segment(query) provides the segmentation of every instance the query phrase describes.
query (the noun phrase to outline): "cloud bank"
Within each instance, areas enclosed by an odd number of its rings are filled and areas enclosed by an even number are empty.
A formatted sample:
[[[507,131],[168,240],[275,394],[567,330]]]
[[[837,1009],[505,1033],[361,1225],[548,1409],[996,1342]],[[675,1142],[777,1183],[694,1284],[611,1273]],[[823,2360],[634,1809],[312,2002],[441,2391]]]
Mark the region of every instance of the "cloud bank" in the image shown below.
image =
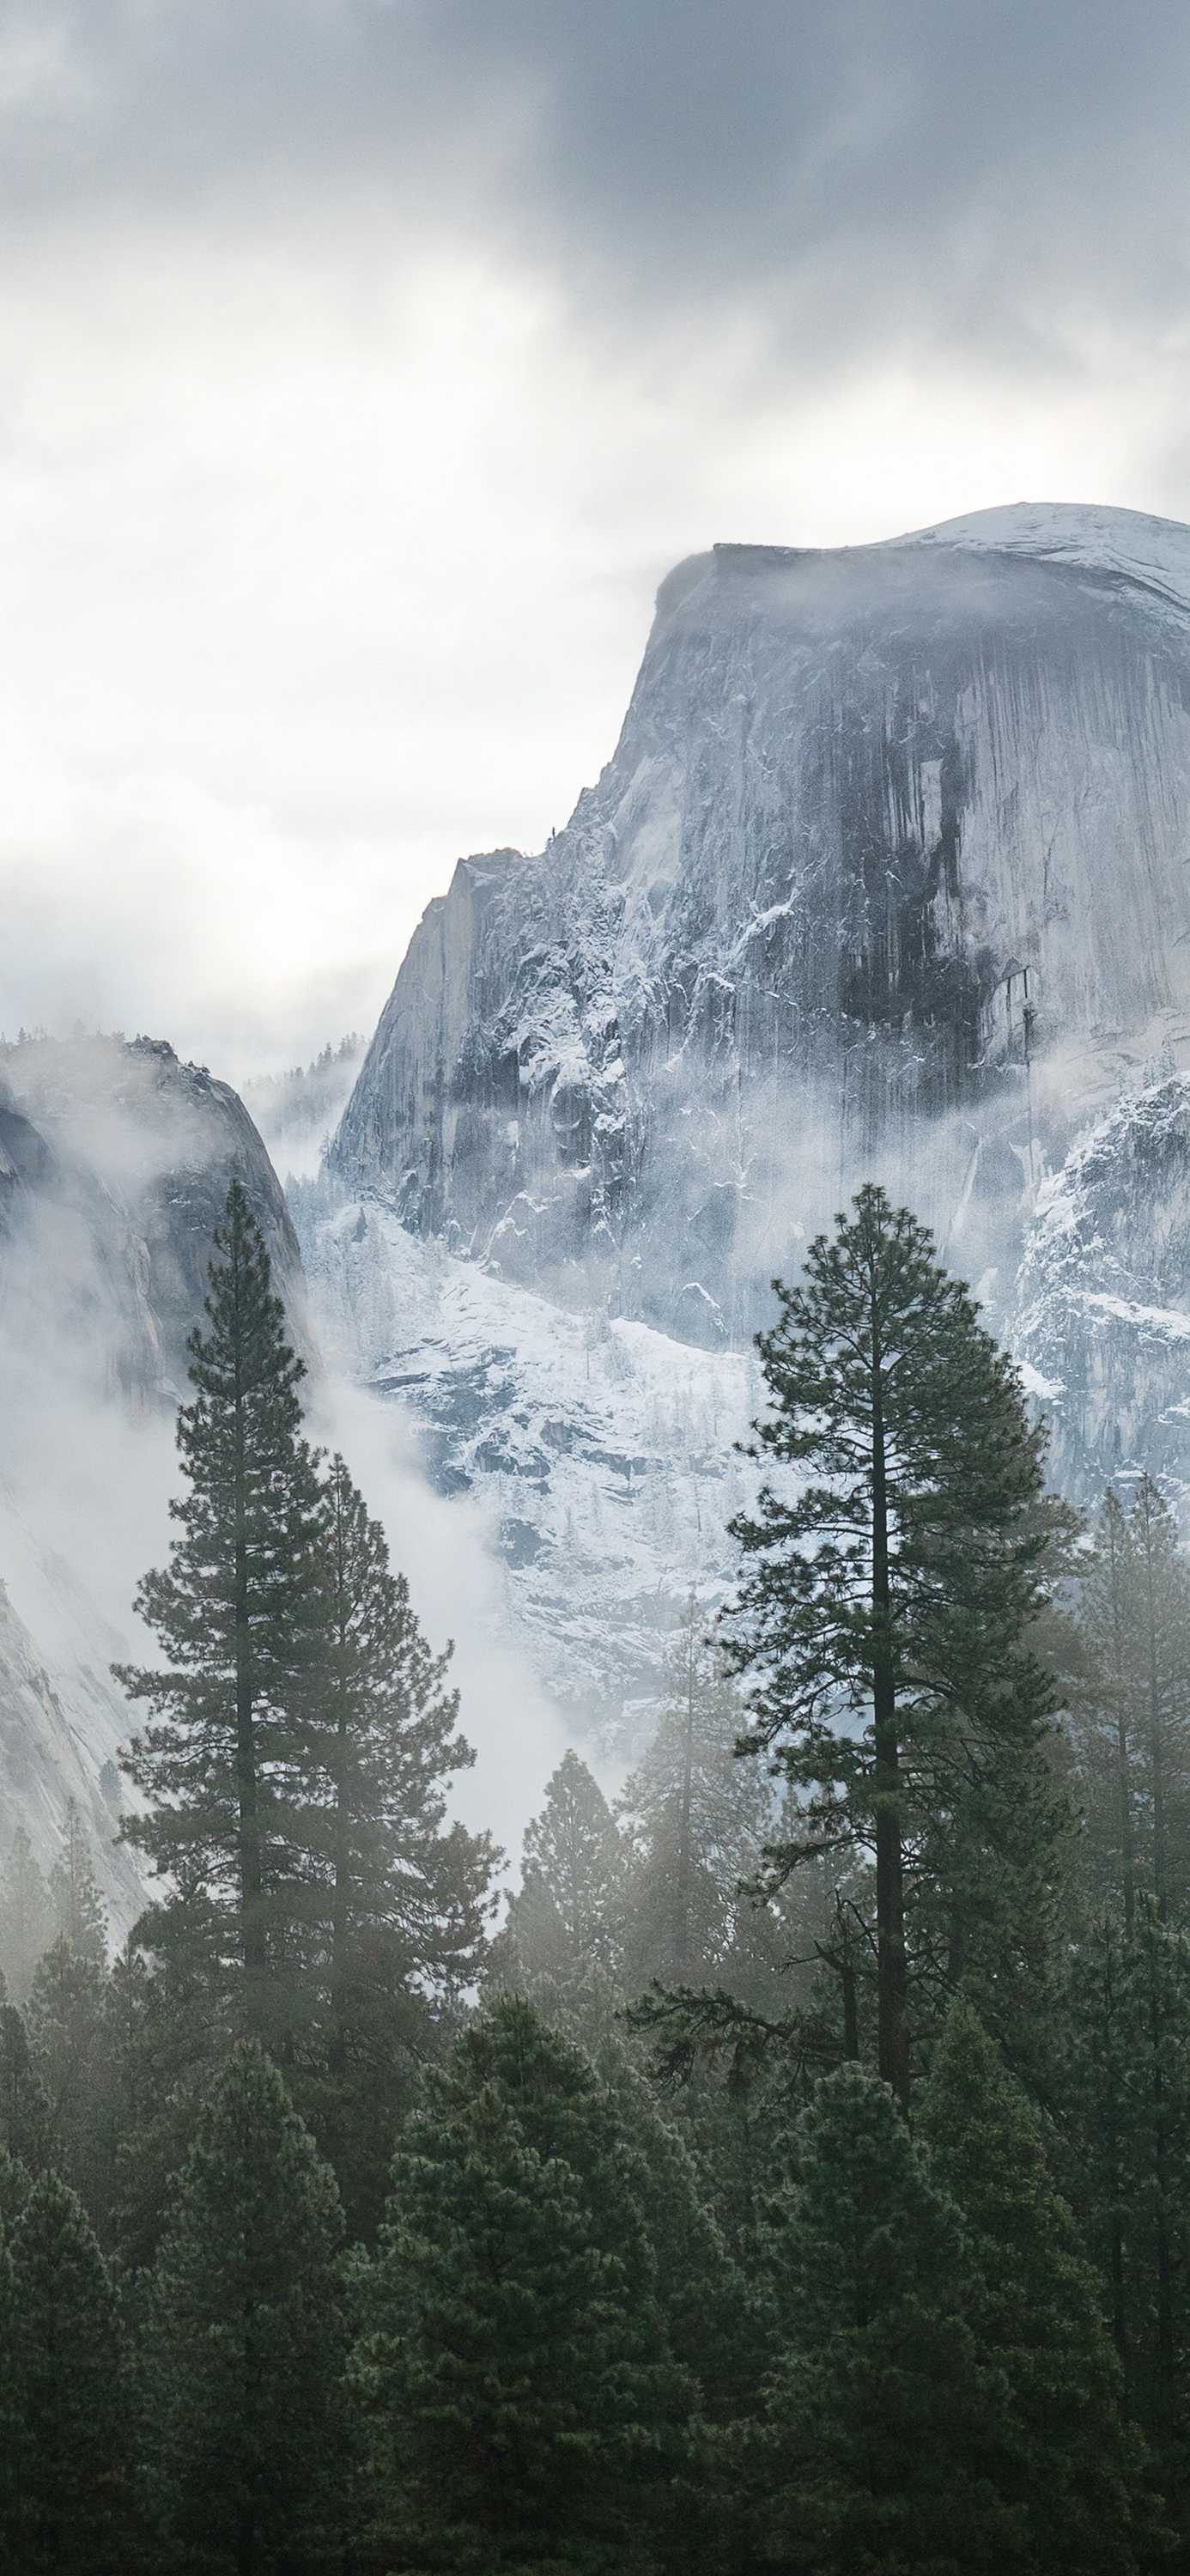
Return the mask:
[[[542,842],[610,752],[647,627],[653,585],[672,561],[720,536],[829,544],[863,540],[1020,495],[1100,499],[1190,517],[1188,215],[1184,135],[1190,24],[1176,8],[879,6],[673,0],[560,8],[554,0],[109,0],[13,5],[0,8],[0,710],[7,751],[0,815],[0,1025],[147,1027],[233,1076],[299,1057],[376,1014],[415,918],[466,849]]]

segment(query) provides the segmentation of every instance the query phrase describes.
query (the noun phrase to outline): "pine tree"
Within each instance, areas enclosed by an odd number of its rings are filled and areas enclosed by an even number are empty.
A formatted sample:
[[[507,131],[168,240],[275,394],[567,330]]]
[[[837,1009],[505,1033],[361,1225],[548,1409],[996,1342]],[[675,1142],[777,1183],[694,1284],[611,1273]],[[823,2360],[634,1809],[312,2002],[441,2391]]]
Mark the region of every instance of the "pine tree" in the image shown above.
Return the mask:
[[[341,2539],[345,2436],[341,2394],[345,2341],[339,2278],[341,2215],[334,2180],[289,2104],[281,2078],[257,2043],[240,2042],[206,2102],[180,2181],[177,2202],[154,2266],[146,2358],[150,2503],[165,2544],[188,2565],[259,2576],[332,2564]]]
[[[655,2293],[655,2267],[637,2207],[609,2151],[615,2123],[583,2061],[544,2030],[530,2006],[508,1997],[461,2041],[449,2070],[429,2076],[427,2106],[409,2122],[394,2162],[392,2203],[368,2299],[370,2328],[357,2357],[357,2379],[371,2418],[378,2518],[400,2565],[483,2576],[576,2568],[588,2576],[650,2566],[647,2527],[664,2494],[665,2444],[680,2432],[686,2391],[668,2353]]]
[[[1073,2215],[1051,2180],[1026,2100],[966,2000],[953,2003],[937,2046],[920,2113],[920,2133],[929,2146],[933,2175],[961,2211],[979,2281],[968,2311],[982,2359],[1002,2369],[1008,2384],[1013,2430],[1001,2489],[1025,2507],[1032,2565],[1044,2576],[1127,2576],[1136,2563],[1132,2507],[1138,2466],[1122,2420],[1123,2379],[1102,2320],[1098,2284],[1079,2250]]]
[[[1126,1929],[1131,1931],[1138,1888],[1152,1890],[1160,1920],[1182,1918],[1190,1901],[1190,1572],[1181,1556],[1175,1517],[1151,1478],[1142,1476],[1127,1514],[1111,1488],[1105,1498],[1076,1632],[1080,1655],[1072,1689],[1075,1742],[1082,1770],[1097,1901],[1122,1910]]]
[[[528,1974],[581,1975],[593,1965],[617,1975],[621,1966],[624,1847],[608,1804],[589,1769],[571,1748],[548,1782],[544,1807],[524,1835],[522,1889],[509,1905],[507,1924]]]
[[[368,1512],[342,1458],[335,1456],[323,1489],[321,1532],[322,1619],[311,1719],[303,1751],[305,1806],[300,1830],[308,1858],[319,1950],[326,1957],[331,2030],[340,2051],[353,2021],[369,2019],[368,1992],[391,1993],[416,1976],[424,1989],[447,1999],[472,1980],[482,1945],[486,1892],[494,1859],[489,1836],[473,1837],[457,1826],[444,1834],[445,1783],[475,1755],[457,1730],[458,1694],[444,1687],[449,1655],[433,1656],[411,1608],[406,1578],[392,1572],[383,1528]]]
[[[117,1669],[130,1698],[148,1701],[153,1721],[131,1740],[124,1767],[151,1802],[149,1812],[125,1820],[124,1835],[176,1881],[179,1902],[199,1892],[207,1898],[215,1974],[239,1970],[249,2025],[275,2024],[282,2006],[278,1979],[292,1945],[291,1824],[287,1794],[318,1609],[316,1570],[320,1501],[315,1458],[299,1435],[302,1364],[284,1339],[284,1307],[271,1291],[269,1259],[242,1185],[233,1180],[216,1241],[205,1308],[211,1330],[189,1337],[194,1401],[179,1412],[177,1439],[188,1490],[169,1507],[180,1528],[167,1569],[144,1576],[136,1604],[168,1658],[164,1670]]]
[[[106,1913],[95,1875],[87,1832],[73,1796],[68,1798],[64,1823],[62,1852],[50,1871],[49,1892],[57,1937],[66,1941],[77,1956],[90,1958],[101,1968],[106,1960]]]
[[[55,1934],[54,1906],[24,1827],[17,1827],[0,1882],[0,1964],[11,2000],[19,2006],[26,2002],[36,1965]]]
[[[738,1696],[723,1674],[721,1654],[707,1641],[705,1616],[692,1593],[667,1660],[662,1714],[656,1735],[615,1805],[628,1830],[629,1852],[624,1900],[626,1980],[631,1992],[654,1980],[683,1984],[717,1975],[728,1956],[740,1922],[740,1884],[757,1876],[766,1835],[773,1827],[772,1801],[757,1765],[737,1762],[734,1749],[743,1719]]]
[[[1141,1896],[1131,1941],[1109,1917],[1081,1943],[1073,1962],[1069,1998],[1070,2068],[1068,2099],[1074,2148],[1074,2181],[1086,2218],[1089,2242],[1108,2284],[1112,2330],[1132,2410],[1151,2438],[1168,2491],[1176,2496],[1179,2515],[1190,2523],[1190,2471],[1182,2428],[1187,2398],[1186,2357],[1190,2323],[1190,1939],[1160,1923],[1153,1898]]]
[[[775,1284],[782,1315],[758,1342],[773,1410],[756,1428],[773,1473],[755,1507],[732,1524],[750,1567],[728,1619],[732,1665],[752,1676],[750,1747],[776,1761],[806,1803],[777,1872],[811,1853],[874,1855],[879,2069],[906,2105],[909,2085],[907,1906],[933,1936],[941,1889],[953,1937],[952,1977],[966,1962],[965,1895],[973,1877],[983,1903],[1000,1867],[1019,1877],[1023,1854],[996,1839],[1057,1831],[1043,1779],[1052,1687],[1027,1639],[1045,1596],[1047,1559],[1071,1517],[1043,1499],[1044,1430],[1028,1426],[1019,1378],[978,1322],[968,1292],[939,1268],[928,1232],[868,1183],[833,1236],[814,1241],[800,1287]],[[929,1922],[917,1902],[926,1886],[935,1898]]]
[[[36,1970],[26,2016],[31,2061],[47,2099],[55,2167],[80,2194],[90,2214],[110,2192],[110,2179],[100,2173],[106,2143],[98,2107],[107,2078],[106,1977],[91,1948],[79,1951],[60,1933]]]
[[[1076,1627],[1079,1668],[1071,1692],[1071,1714],[1087,1808],[1097,1901],[1121,1910],[1126,1934],[1131,1934],[1135,1913],[1137,1858],[1135,1755],[1137,1725],[1130,1542],[1125,1511],[1115,1490],[1109,1485],[1102,1504]]]
[[[305,1971],[316,2006],[317,2038],[304,2076],[295,2075],[299,2101],[335,2166],[353,2230],[372,2236],[381,2216],[396,2127],[412,2099],[411,2051],[420,2059],[433,2040],[432,2017],[450,2006],[481,1964],[493,1853],[490,1837],[445,1824],[445,1783],[475,1757],[457,1729],[458,1695],[444,1686],[449,1654],[433,1656],[412,1610],[405,1577],[391,1571],[384,1531],[369,1515],[342,1458],[333,1459],[321,1503],[319,1630],[294,1785],[294,1843],[303,1884]]]
[[[14,2005],[0,2006],[0,2147],[32,2173],[38,2173],[49,2161],[51,2150],[51,2122],[48,2098],[32,2061],[24,2019]]]
[[[859,2576],[877,2568],[901,2576],[966,2576],[1024,2568],[1022,2518],[1001,2497],[997,2482],[1005,2436],[1003,2384],[980,2363],[966,2308],[972,2285],[970,2257],[956,2211],[935,2183],[886,2086],[850,2064],[820,2082],[795,2134],[795,2186],[787,2212],[785,2282],[787,2352],[770,2383],[771,2493],[766,2517],[769,2551],[783,2563],[822,2576]]]
[[[71,2576],[84,2569],[94,2576],[126,2566],[127,2488],[125,2374],[116,2297],[78,2196],[49,2170],[37,2178],[11,2231],[14,2387],[18,2422],[17,2448],[18,2536],[12,2563],[33,2576]]]
[[[209,1967],[220,1936],[205,1899],[195,1896],[151,1912],[147,1927],[156,1946],[146,1954],[135,1931],[114,1963],[105,1998],[104,2062],[107,2081],[102,2110],[105,2135],[107,2196],[98,2203],[96,2223],[137,2273],[152,2263],[166,2225],[179,2170],[184,2165],[204,2099],[225,2062],[231,2040],[225,2024],[212,2016]]]

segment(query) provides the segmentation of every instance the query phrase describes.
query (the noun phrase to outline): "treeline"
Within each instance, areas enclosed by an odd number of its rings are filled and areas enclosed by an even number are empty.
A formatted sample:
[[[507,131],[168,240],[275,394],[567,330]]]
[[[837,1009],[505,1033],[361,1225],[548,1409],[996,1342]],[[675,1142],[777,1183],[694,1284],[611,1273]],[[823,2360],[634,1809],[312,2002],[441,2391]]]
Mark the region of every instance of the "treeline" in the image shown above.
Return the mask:
[[[1125,2576],[1190,2564],[1190,1585],[1169,1509],[1148,1479],[1108,1498],[1092,1535],[1044,1487],[1044,1444],[1012,1371],[913,1219],[870,1188],[809,1257],[761,1348],[770,1404],[757,1430],[758,1502],[735,1525],[744,1573],[714,1639],[694,1600],[677,1630],[657,1736],[613,1805],[571,1752],[526,1836],[521,1889],[491,1937],[492,1847],[445,1822],[448,1777],[467,1758],[454,1699],[345,1466],[305,1442],[295,1361],[246,1200],[232,1189],[178,1433],[185,1481],[169,1563],[140,1588],[161,1663],[121,1675],[139,1719],[125,1758],[135,1802],[121,1829],[158,1875],[159,1894],[113,1962],[79,1820],[46,1886],[19,1837],[0,1885],[0,1952],[10,1984],[0,2028],[0,2536],[16,2567],[345,2576],[699,2576],[965,2576],[978,2569]]]

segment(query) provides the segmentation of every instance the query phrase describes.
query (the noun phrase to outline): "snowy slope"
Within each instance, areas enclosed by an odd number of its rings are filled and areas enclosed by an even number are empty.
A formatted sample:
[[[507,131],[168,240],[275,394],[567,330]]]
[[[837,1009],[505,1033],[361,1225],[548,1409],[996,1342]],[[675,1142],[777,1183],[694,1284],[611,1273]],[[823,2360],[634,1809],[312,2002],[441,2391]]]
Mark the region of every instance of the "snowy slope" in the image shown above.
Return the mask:
[[[611,1753],[628,1752],[648,1720],[675,1614],[693,1586],[709,1609],[730,1580],[736,1558],[724,1524],[749,1491],[751,1470],[734,1449],[759,1401],[759,1379],[752,1355],[707,1353],[625,1320],[602,1321],[570,1313],[413,1237],[377,1202],[351,1202],[327,1220],[303,1214],[299,1195],[297,1213],[312,1306],[327,1362],[375,1394],[410,1409],[419,1427],[426,1473],[439,1492],[481,1501],[490,1544],[505,1564],[503,1614],[551,1694],[586,1740]]]
[[[887,542],[890,548],[946,546],[982,554],[1009,553],[1072,566],[1096,574],[1106,573],[1143,588],[1180,611],[1190,609],[1190,527],[1129,509],[1087,505],[1023,502],[965,515]]]
[[[1079,1140],[1062,1169],[1042,1190],[1022,1265],[1009,1326],[1014,1349],[1054,1430],[1054,1467],[1065,1489],[1094,1504],[1108,1478],[1149,1468],[1190,1506],[1190,1076],[1166,1070],[1160,1080],[1130,1091]]]

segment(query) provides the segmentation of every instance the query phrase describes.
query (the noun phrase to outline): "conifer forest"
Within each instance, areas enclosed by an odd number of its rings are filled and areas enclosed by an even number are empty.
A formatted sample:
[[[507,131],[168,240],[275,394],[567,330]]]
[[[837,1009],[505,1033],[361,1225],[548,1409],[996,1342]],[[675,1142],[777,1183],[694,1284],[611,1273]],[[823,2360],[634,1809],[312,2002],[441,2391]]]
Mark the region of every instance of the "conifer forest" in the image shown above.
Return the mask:
[[[920,1222],[869,1183],[777,1289],[732,1590],[717,1614],[693,1593],[673,1630],[660,1723],[613,1801],[573,1749],[551,1777],[507,1899],[492,1838],[451,1821],[451,1782],[472,1759],[456,1690],[348,1467],[306,1436],[303,1377],[249,1198],[234,1181],[212,1243],[207,1297],[176,1428],[181,1478],[166,1561],[144,1573],[136,1606],[157,1656],[117,1670],[128,1711],[120,1828],[154,1894],[127,1942],[111,1952],[89,1828],[75,1809],[48,1876],[19,1832],[0,1880],[0,2565],[38,2576],[981,2576],[1139,2576],[1190,2569],[1190,1570],[1159,1484],[1125,1474],[1084,1521],[1047,1479],[1047,1424]]]

